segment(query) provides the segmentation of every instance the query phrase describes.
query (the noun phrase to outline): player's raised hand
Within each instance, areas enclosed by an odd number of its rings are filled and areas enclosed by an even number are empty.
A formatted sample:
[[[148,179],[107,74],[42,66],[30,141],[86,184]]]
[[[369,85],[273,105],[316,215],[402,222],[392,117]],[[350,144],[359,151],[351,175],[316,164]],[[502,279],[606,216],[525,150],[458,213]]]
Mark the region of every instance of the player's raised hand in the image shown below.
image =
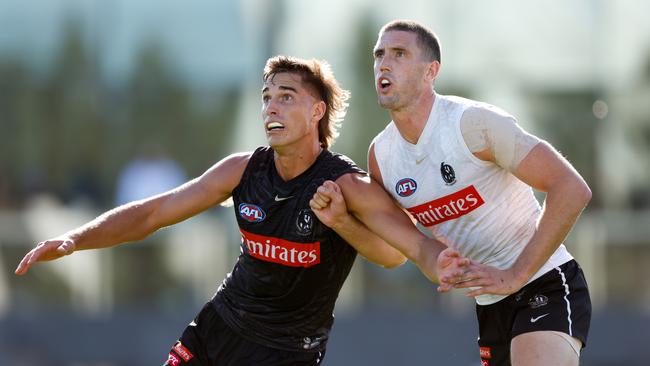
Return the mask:
[[[440,292],[447,292],[454,288],[455,284],[462,280],[463,277],[471,263],[469,259],[461,256],[460,252],[452,248],[447,248],[441,252],[438,256],[436,264],[436,271],[440,284],[437,290]]]
[[[39,261],[51,261],[73,253],[75,249],[75,244],[73,240],[69,238],[55,238],[57,239],[52,239],[41,242],[24,256],[22,260],[17,267],[14,274],[21,275],[26,273],[31,266],[33,264]]]
[[[332,228],[339,224],[343,223],[348,216],[347,206],[340,188],[335,182],[327,180],[317,190],[310,202],[310,206],[320,221],[327,226]]]

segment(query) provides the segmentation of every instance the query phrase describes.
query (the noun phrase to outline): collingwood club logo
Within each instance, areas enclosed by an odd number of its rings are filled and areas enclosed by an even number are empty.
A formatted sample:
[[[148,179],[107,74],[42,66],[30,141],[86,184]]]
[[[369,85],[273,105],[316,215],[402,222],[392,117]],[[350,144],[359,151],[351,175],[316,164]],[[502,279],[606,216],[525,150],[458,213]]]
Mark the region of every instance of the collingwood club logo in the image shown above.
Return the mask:
[[[545,295],[539,294],[537,294],[530,298],[528,303],[532,309],[535,309],[544,306],[548,303],[548,299]]]
[[[313,213],[311,209],[302,209],[299,213],[296,221],[297,233],[302,236],[311,235],[314,223],[314,218]]]
[[[454,170],[450,165],[445,163],[446,162],[442,162],[440,168],[441,174],[444,181],[446,185],[452,185],[456,183],[456,179]]]
[[[310,337],[304,337],[303,340],[303,349],[312,349],[316,347],[321,344],[322,341],[328,337],[326,336],[322,336],[320,337],[314,337],[313,339]]]

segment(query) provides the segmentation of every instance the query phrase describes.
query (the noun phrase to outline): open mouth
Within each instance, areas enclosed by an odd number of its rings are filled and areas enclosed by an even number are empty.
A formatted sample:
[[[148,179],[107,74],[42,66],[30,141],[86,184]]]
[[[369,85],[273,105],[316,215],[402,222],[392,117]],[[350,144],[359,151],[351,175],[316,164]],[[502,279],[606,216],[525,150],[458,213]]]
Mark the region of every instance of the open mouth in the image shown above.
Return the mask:
[[[378,80],[378,89],[381,91],[387,91],[390,87],[393,84],[387,78],[383,78],[383,77]]]
[[[278,122],[270,122],[266,124],[266,128],[267,132],[274,131],[282,130],[284,129],[284,125],[282,123]]]

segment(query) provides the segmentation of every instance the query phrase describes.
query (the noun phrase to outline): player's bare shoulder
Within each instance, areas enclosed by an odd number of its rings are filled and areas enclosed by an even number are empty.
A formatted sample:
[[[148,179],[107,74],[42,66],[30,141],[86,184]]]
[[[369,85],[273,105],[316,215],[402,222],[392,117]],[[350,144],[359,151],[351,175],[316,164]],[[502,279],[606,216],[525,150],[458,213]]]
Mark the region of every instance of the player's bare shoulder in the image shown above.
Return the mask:
[[[349,172],[338,177],[335,182],[343,190],[357,193],[361,193],[364,185],[366,185],[370,182],[370,178],[367,174],[358,172]]]
[[[251,152],[241,152],[232,154],[224,158],[215,164],[207,170],[205,174],[208,174],[214,171],[218,171],[221,172],[225,170],[231,171],[232,175],[238,175],[240,179],[253,153]]]
[[[237,169],[245,169],[250,159],[254,152],[249,151],[247,152],[242,152],[234,153],[226,157],[224,160],[231,164],[232,168]]]
[[[231,192],[239,184],[253,152],[244,152],[232,154],[224,158],[215,164],[199,177],[195,181],[207,191],[220,196],[224,195],[229,198]]]

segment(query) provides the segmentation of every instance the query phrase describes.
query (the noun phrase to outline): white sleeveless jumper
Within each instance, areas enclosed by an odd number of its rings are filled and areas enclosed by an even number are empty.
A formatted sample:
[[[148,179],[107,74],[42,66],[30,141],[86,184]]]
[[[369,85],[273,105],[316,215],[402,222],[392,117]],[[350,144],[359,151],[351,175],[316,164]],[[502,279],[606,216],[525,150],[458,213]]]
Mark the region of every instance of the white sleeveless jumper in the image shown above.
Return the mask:
[[[392,121],[374,140],[374,150],[385,188],[423,226],[437,239],[449,246],[459,250],[461,254],[475,261],[502,269],[510,268],[534,234],[541,210],[531,188],[506,170],[491,162],[485,162],[475,157],[467,147],[460,130],[460,118],[468,106],[487,105],[467,99],[436,94],[431,113],[417,144],[411,144],[402,137]],[[530,282],[555,267],[573,259],[562,243],[545,264],[531,277]],[[478,304],[485,305],[497,302],[505,296],[496,295],[482,295],[475,298]]]

